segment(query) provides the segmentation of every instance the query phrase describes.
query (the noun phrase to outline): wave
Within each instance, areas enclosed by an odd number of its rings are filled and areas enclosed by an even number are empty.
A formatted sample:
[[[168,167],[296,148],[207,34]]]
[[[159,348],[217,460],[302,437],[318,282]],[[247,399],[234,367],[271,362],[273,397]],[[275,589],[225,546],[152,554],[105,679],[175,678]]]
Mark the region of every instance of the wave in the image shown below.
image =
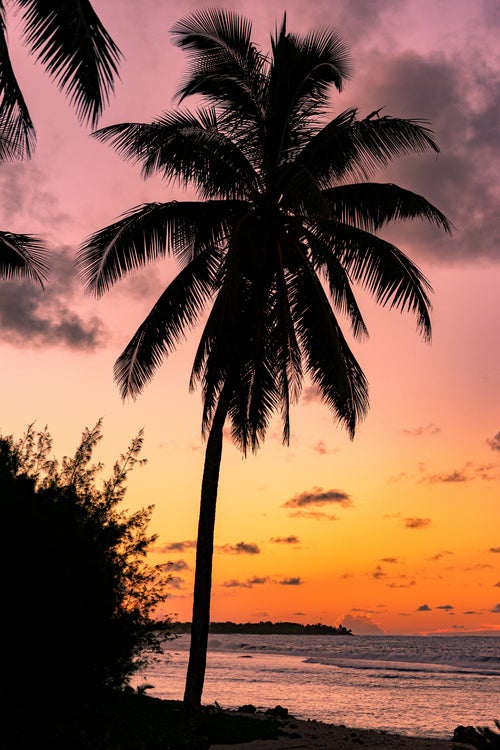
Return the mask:
[[[468,667],[457,664],[456,665],[437,662],[430,663],[402,661],[386,660],[343,659],[319,657],[310,657],[303,659],[304,663],[319,664],[345,669],[368,670],[401,673],[423,673],[436,674],[434,673],[455,675],[496,676],[500,677],[500,670],[483,669],[475,667]]]

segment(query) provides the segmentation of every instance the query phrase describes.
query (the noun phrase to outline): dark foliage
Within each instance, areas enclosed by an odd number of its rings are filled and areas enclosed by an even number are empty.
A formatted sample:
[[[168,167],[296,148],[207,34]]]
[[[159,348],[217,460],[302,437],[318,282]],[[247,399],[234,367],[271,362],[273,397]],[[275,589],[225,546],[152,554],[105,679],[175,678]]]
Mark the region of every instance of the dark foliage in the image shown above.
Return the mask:
[[[3,656],[4,689],[27,703],[46,699],[62,701],[107,688],[122,688],[141,663],[145,649],[158,650],[161,628],[167,629],[168,623],[155,623],[152,618],[154,609],[166,596],[164,586],[166,579],[159,568],[148,565],[144,560],[148,545],[155,539],[146,532],[152,507],[130,514],[116,508],[124,496],[126,475],[138,461],[143,438],[141,433],[114,465],[112,476],[98,490],[95,479],[102,466],[90,464],[93,449],[101,437],[101,425],[99,421],[93,430],[85,430],[74,458],[65,457],[61,464],[49,458],[51,439],[47,430],[37,433],[30,427],[23,439],[16,442],[12,437],[0,437],[0,499],[3,524],[1,577],[6,609],[4,617],[6,649]]]
[[[231,633],[273,634],[322,635],[352,635],[352,631],[342,626],[334,627],[319,623],[313,624],[305,624],[290,622],[278,622],[262,621],[255,623],[250,622],[244,623],[227,622],[210,622],[209,632],[218,634]],[[174,622],[171,627],[172,633],[185,633],[191,631],[191,622]]]

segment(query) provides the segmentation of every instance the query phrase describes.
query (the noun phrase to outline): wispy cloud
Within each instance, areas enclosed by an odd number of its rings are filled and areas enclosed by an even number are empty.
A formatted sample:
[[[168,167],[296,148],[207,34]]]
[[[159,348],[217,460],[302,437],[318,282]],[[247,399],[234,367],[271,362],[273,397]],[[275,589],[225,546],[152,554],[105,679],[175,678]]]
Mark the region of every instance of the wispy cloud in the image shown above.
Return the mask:
[[[273,537],[269,540],[273,543],[291,545],[299,544],[300,540],[295,535],[291,535],[286,537]]]
[[[437,561],[441,559],[446,556],[454,554],[452,552],[447,550],[444,550],[430,557],[426,558],[429,561]]]
[[[487,440],[488,443],[490,447],[493,451],[499,451],[500,453],[500,431],[498,431],[494,436],[493,438]]]
[[[406,436],[411,437],[420,437],[424,435],[433,435],[437,434],[441,432],[441,428],[437,425],[433,423],[429,423],[428,425],[424,426],[420,426],[410,429],[404,429],[400,430],[400,433]]]
[[[489,550],[489,552],[494,553],[500,553],[500,546],[496,547],[491,547]]]
[[[259,547],[256,543],[249,543],[242,541],[235,544],[226,544],[215,547],[219,551],[226,554],[240,554],[255,555],[260,554],[261,551]]]
[[[182,570],[186,570],[190,569],[188,564],[184,560],[180,559],[179,560],[173,561],[166,563],[164,567],[166,571],[173,571],[177,572]]]
[[[344,507],[348,507],[352,505],[352,501],[349,495],[344,491],[336,489],[325,490],[320,487],[313,487],[312,491],[305,491],[296,495],[284,503],[282,507],[287,508],[300,508],[312,506],[322,506],[328,504],[335,504]]]
[[[164,554],[173,551],[179,552],[183,552],[189,549],[196,548],[196,540],[184,540],[186,541],[170,542],[158,547],[153,547],[152,551],[160,554]]]
[[[403,519],[403,524],[405,528],[410,529],[420,529],[425,528],[431,525],[431,519],[427,517],[426,518],[414,517],[408,517]]]
[[[386,558],[381,558],[380,561],[389,564],[396,564],[400,562],[400,558],[396,557],[384,557]]]
[[[322,521],[324,520],[335,521],[339,520],[337,516],[323,512],[315,511],[307,511],[300,510],[287,514],[292,518],[300,518],[305,519]]]
[[[378,565],[375,570],[371,573],[371,576],[376,579],[378,579],[386,577],[386,573],[383,571],[382,567]]]

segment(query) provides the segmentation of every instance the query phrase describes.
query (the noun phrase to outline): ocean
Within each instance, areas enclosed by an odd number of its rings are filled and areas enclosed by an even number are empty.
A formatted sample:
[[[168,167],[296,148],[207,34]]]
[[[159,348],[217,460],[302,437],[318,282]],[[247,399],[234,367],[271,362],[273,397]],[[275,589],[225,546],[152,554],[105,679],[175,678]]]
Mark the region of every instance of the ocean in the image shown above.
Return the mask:
[[[312,719],[359,728],[370,728],[408,735],[449,738],[457,725],[494,726],[493,720],[500,718],[500,638],[472,636],[332,636],[216,634],[210,635],[203,703],[218,703],[222,708],[233,709],[245,704],[253,704],[258,710],[281,705],[297,718]],[[147,691],[149,695],[167,699],[182,699],[188,657],[189,635],[182,635],[165,644],[165,653],[135,677],[134,686],[146,683],[154,686]]]

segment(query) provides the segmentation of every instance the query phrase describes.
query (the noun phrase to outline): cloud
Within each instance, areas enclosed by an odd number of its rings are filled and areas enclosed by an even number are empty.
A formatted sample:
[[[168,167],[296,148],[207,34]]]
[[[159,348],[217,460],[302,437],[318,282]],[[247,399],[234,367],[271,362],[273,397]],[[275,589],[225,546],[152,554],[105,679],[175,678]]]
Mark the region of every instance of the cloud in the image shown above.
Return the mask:
[[[371,574],[373,578],[378,579],[385,577],[386,577],[386,573],[382,570],[381,566],[377,566],[374,572]]]
[[[396,557],[387,557],[385,558],[381,558],[380,561],[389,564],[397,564],[399,561],[400,563],[400,558]]]
[[[73,262],[67,248],[52,254],[51,261],[52,268],[51,275],[44,289],[31,282],[18,280],[12,281],[2,280],[2,291],[0,297],[0,340],[19,347],[34,347],[48,346],[68,348],[75,351],[92,352],[104,345],[108,336],[108,332],[101,320],[93,315],[85,318],[73,308],[80,293],[73,271]]]
[[[187,541],[171,542],[157,548],[155,546],[152,551],[160,554],[164,554],[172,551],[181,552],[191,549],[196,547],[196,540],[185,540]]]
[[[426,604],[419,606],[417,610],[418,611],[431,611],[431,608]]]
[[[253,586],[247,581],[239,581],[235,579],[230,579],[232,580],[225,581],[222,585],[227,588],[250,588]]]
[[[384,630],[369,617],[364,615],[352,615],[348,614],[343,617],[340,623],[343,626],[351,630],[354,634],[361,635],[380,635],[384,634]]]
[[[418,481],[433,484],[443,483],[448,484],[461,484],[478,479],[482,479],[488,481],[492,481],[498,479],[498,464],[495,463],[475,465],[469,461],[462,469],[449,472],[443,472],[424,476]]]
[[[420,54],[411,50],[386,53],[374,51],[365,55],[361,89],[357,90],[357,101],[366,99],[371,109],[384,104],[386,113],[404,117],[424,117],[430,121],[443,151],[437,158],[429,154],[416,160],[401,160],[389,170],[389,180],[408,186],[418,194],[423,194],[449,216],[455,225],[454,238],[447,238],[434,228],[422,222],[405,223],[386,234],[403,249],[409,245],[416,255],[426,256],[442,262],[458,263],[481,258],[498,259],[500,252],[500,227],[498,220],[497,162],[495,158],[498,151],[498,133],[497,124],[500,120],[500,87],[495,58],[477,45],[474,54],[465,60],[461,52],[445,51],[429,54]],[[465,185],[460,201],[456,200],[456,185]]]
[[[494,587],[499,587],[500,589],[500,581],[498,581],[495,585],[494,583]]]
[[[494,553],[500,553],[500,546],[498,547],[491,547],[489,550],[489,552]]]
[[[451,551],[444,550],[428,558],[425,558],[429,561],[437,561],[441,559],[445,556],[453,554]]]
[[[317,520],[325,520],[334,521],[339,520],[338,517],[332,514],[328,514],[323,512],[307,511],[299,510],[288,514],[289,517],[294,518],[299,518]]]
[[[278,581],[279,585],[290,586],[298,586],[303,584],[305,582],[299,577],[287,577]]]
[[[254,585],[261,585],[266,583],[270,580],[268,576],[261,577],[255,576],[253,578],[249,579],[247,579],[247,583],[248,583],[253,586]]]
[[[412,529],[419,529],[427,527],[431,524],[431,518],[408,517],[403,519],[403,524],[405,528]]]
[[[164,567],[166,571],[173,571],[177,572],[183,570],[189,570],[189,565],[183,560],[182,559],[166,563]]]
[[[295,615],[293,616],[298,616],[303,617],[301,616],[306,616],[306,613],[302,612],[295,612],[291,614]]]
[[[462,483],[468,481],[469,478],[463,470],[455,470],[449,473],[442,473],[425,476],[421,481],[426,481],[432,484],[441,483]]]
[[[328,504],[337,504],[343,507],[348,507],[352,505],[352,500],[348,494],[341,490],[335,489],[325,490],[320,487],[314,487],[310,492],[306,491],[296,495],[282,505],[282,507],[289,508],[299,508],[311,506],[322,506]]]
[[[291,535],[287,537],[274,537],[270,539],[271,542],[279,544],[285,544],[289,545],[294,544],[298,544],[301,542],[300,541],[297,536]]]
[[[477,563],[477,564],[464,568],[464,570],[469,571],[483,570],[488,569],[492,569],[493,567],[492,565],[483,563]]]
[[[487,440],[488,443],[490,447],[493,451],[500,451],[500,431],[498,431],[493,438]]]
[[[253,555],[260,554],[260,549],[257,544],[253,543],[247,543],[242,541],[232,545],[228,544],[222,545],[217,547],[218,551],[229,554],[244,554]]]
[[[302,402],[306,405],[317,402],[322,402],[322,398],[320,390],[315,386],[311,386],[303,389],[301,399]]]
[[[421,426],[411,429],[401,429],[401,434],[411,437],[419,437],[423,435],[433,435],[437,434],[441,432],[441,428],[433,423],[430,423],[426,426]]]
[[[409,582],[399,583],[394,582],[388,583],[386,583],[386,586],[393,589],[406,588],[411,587],[416,585],[416,581],[414,580],[410,580]]]
[[[185,581],[182,577],[178,576],[172,576],[167,582],[168,586],[176,589],[180,589],[183,588],[183,585]]]
[[[497,603],[490,611],[493,613],[500,613],[500,603]]]
[[[436,607],[436,609],[440,609],[450,611],[448,610],[452,610],[455,608],[451,605],[447,604],[448,605],[441,605]]]

